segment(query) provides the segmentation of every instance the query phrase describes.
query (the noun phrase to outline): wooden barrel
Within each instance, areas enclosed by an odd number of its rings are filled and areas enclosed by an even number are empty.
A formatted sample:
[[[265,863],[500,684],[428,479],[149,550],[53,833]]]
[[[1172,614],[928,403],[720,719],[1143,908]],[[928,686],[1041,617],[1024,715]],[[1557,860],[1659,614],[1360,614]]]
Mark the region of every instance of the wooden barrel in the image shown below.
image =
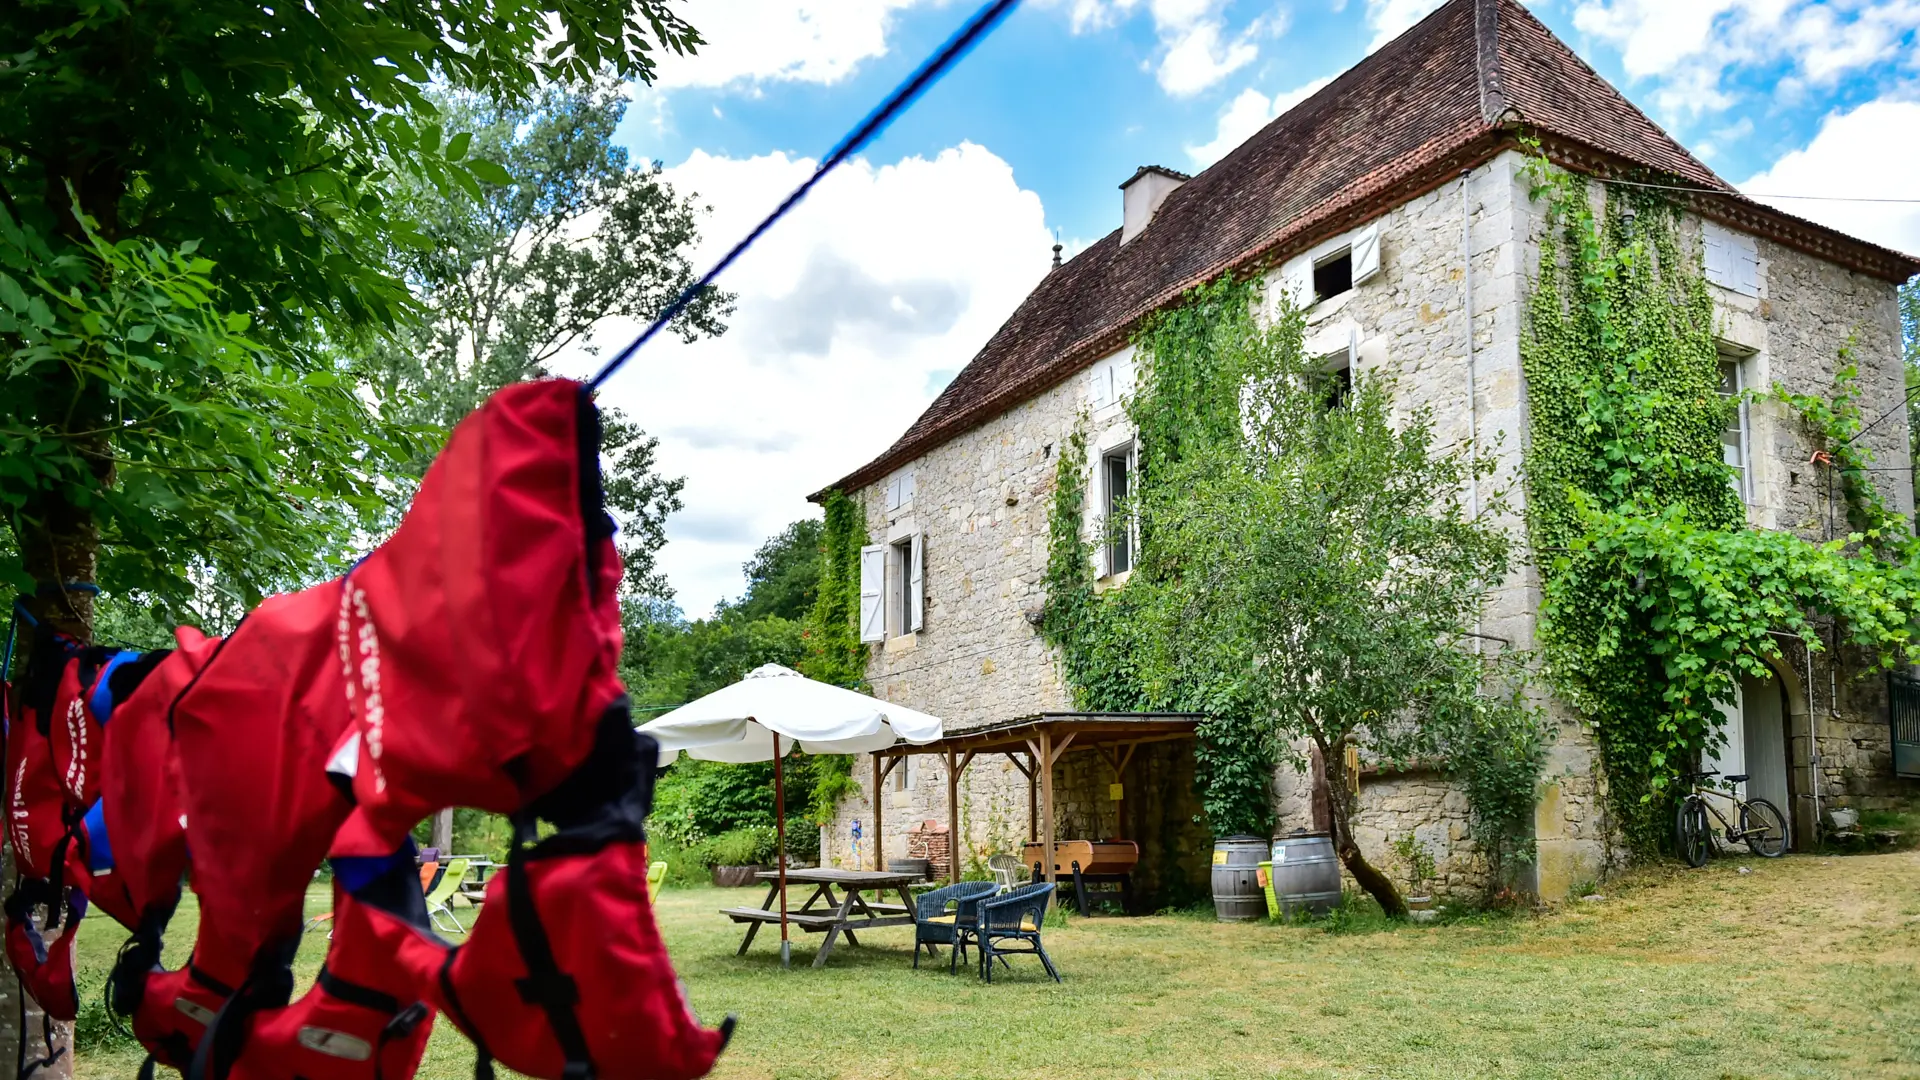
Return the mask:
[[[1271,874],[1275,899],[1282,915],[1305,909],[1317,915],[1324,914],[1340,903],[1342,886],[1341,867],[1329,835],[1325,833],[1296,833],[1273,841]]]
[[[911,874],[924,881],[931,878],[932,870],[931,859],[889,859],[887,863],[888,872],[899,874]]]
[[[1222,921],[1244,921],[1257,919],[1265,915],[1265,902],[1262,888],[1258,880],[1259,864],[1268,844],[1257,836],[1235,835],[1216,839],[1212,862],[1212,892],[1218,919]]]

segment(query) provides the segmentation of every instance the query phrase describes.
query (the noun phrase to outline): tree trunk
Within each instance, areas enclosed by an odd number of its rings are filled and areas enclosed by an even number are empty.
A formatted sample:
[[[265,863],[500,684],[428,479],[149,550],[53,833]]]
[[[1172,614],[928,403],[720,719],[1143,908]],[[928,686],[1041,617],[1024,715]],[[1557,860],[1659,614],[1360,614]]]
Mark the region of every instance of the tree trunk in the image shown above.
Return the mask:
[[[1407,918],[1408,910],[1404,900],[1391,880],[1368,861],[1354,839],[1351,828],[1351,820],[1357,801],[1349,790],[1344,747],[1317,746],[1324,767],[1321,773],[1333,845],[1344,865],[1360,887],[1376,900],[1390,918]]]
[[[21,599],[31,617],[84,643],[90,642],[95,600],[92,591],[69,586],[93,583],[99,546],[97,527],[89,511],[56,494],[33,500],[22,515],[25,525],[18,537],[25,570],[39,585],[34,595]],[[10,967],[0,974],[0,1062],[19,1062],[23,1054],[30,1061],[59,1056],[34,1072],[41,1080],[68,1080],[72,1073],[72,1025],[58,1021],[47,1027],[39,1006],[24,991]],[[33,637],[23,626],[14,661],[14,672],[22,671],[32,659]],[[0,887],[10,894],[16,883],[16,870],[9,850],[0,871]],[[103,480],[111,478],[110,456],[96,457]],[[76,933],[77,925],[68,921],[61,933]],[[51,1030],[51,1046],[44,1034]]]
[[[439,850],[443,859],[453,851],[453,836],[454,812],[453,808],[445,808],[435,814],[431,832],[430,844]]]

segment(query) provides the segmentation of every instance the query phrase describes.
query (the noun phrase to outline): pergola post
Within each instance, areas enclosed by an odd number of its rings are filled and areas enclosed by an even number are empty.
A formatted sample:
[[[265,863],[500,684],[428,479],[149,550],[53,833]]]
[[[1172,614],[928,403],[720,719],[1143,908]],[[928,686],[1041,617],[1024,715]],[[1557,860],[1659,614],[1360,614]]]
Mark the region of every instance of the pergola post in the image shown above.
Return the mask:
[[[874,864],[873,868],[876,872],[884,870],[883,839],[883,794],[882,789],[883,775],[880,755],[876,752],[873,756],[872,819],[872,841]]]
[[[944,753],[947,777],[947,793],[949,825],[949,883],[958,883],[960,879],[959,857],[958,802],[958,792],[959,770],[956,752],[949,747]]]
[[[1053,763],[1052,740],[1050,731],[1044,727],[1040,730],[1036,769],[1040,774],[1039,779],[1042,820],[1041,839],[1045,880],[1051,882],[1055,880],[1055,828],[1053,794]]]

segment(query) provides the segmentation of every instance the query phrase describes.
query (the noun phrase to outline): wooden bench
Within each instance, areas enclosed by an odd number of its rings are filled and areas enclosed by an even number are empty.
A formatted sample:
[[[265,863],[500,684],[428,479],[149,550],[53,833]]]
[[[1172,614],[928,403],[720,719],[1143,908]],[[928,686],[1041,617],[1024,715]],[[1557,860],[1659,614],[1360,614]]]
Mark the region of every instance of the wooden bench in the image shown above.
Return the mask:
[[[720,913],[727,916],[736,923],[780,923],[782,914],[777,910],[742,907],[721,909]],[[790,911],[787,916],[789,924],[813,932],[821,932],[833,926],[839,920],[836,914],[806,914],[796,911]]]

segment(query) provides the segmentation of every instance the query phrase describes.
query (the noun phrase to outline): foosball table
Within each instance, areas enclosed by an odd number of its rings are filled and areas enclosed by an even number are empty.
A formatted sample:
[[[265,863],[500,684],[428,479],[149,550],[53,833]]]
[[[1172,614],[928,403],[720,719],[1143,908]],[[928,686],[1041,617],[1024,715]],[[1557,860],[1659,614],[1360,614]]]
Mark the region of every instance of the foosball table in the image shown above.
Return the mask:
[[[1123,910],[1130,914],[1133,910],[1131,875],[1139,860],[1139,845],[1134,841],[1109,839],[1104,841],[1082,840],[1061,840],[1054,843],[1053,877],[1057,881],[1071,878],[1076,906],[1082,917],[1090,913],[1088,886],[1117,886]],[[1029,843],[1024,846],[1023,863],[1033,868],[1035,881],[1046,878],[1044,844]]]

